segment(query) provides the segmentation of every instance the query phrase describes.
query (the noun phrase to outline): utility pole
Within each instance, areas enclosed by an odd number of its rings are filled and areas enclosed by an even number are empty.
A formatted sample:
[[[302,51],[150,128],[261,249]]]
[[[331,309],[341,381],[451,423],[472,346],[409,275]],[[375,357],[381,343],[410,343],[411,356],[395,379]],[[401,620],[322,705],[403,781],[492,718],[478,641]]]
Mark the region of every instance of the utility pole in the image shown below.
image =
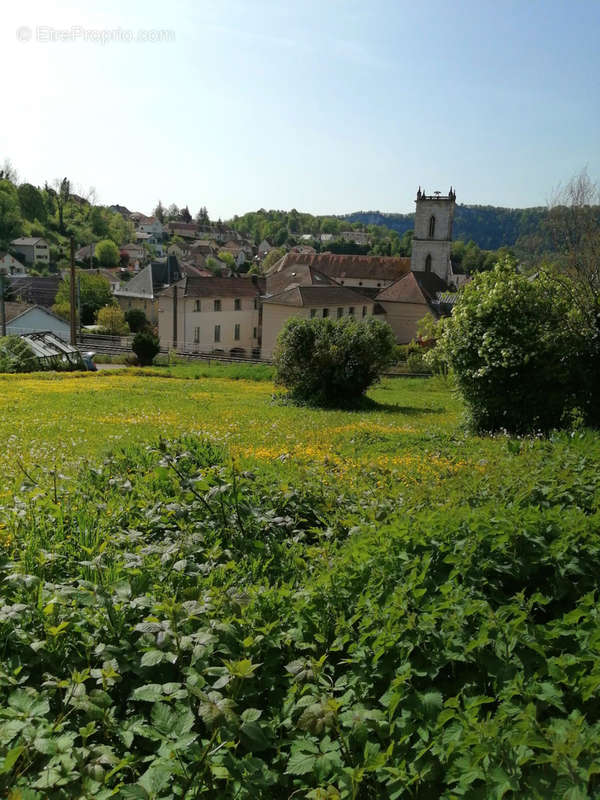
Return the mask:
[[[70,238],[70,339],[71,345],[76,346],[76,296],[75,273],[75,245],[73,235]]]
[[[0,335],[5,338],[6,334],[6,319],[4,299],[4,277],[3,273],[0,273]]]

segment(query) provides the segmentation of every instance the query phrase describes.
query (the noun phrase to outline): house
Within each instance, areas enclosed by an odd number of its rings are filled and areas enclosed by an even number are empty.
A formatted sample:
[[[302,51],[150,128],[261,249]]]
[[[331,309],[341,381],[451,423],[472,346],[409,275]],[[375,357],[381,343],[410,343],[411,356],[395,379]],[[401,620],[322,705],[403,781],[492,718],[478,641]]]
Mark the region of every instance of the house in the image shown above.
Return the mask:
[[[78,262],[83,263],[87,265],[92,264],[92,260],[95,255],[96,242],[91,244],[87,245],[80,248],[75,251],[75,261]]]
[[[49,245],[45,239],[38,237],[23,237],[15,239],[11,242],[11,246],[15,254],[22,257],[26,265],[32,265],[36,263],[40,263],[48,265],[50,262]]]
[[[24,265],[19,261],[7,252],[0,251],[0,275],[27,276],[27,271]]]
[[[122,258],[126,257],[127,265],[131,268],[138,270],[147,258],[147,254],[142,244],[138,243],[130,243],[122,246],[119,251]]]
[[[273,248],[267,239],[263,239],[258,246],[257,252],[259,259],[263,259],[268,253]]]
[[[163,224],[155,217],[150,217],[143,220],[140,220],[138,224],[138,229],[142,232],[148,233],[158,241],[162,241],[162,238],[164,230]]]
[[[159,335],[161,347],[176,350],[182,353],[236,353],[242,355],[257,353],[261,343],[260,338],[261,312],[260,297],[264,290],[264,281],[258,278],[234,277],[198,277],[189,276],[159,294]]]
[[[168,232],[170,236],[178,236],[182,238],[193,239],[197,238],[198,234],[198,227],[196,223],[187,223],[175,221],[167,223]]]
[[[263,297],[262,334],[262,357],[268,359],[273,357],[278,335],[285,322],[291,317],[296,317],[308,319],[313,317],[339,319],[347,315],[360,319],[373,315],[376,303],[370,298],[354,290],[335,283],[322,281],[322,285],[293,285],[279,294]]]
[[[176,256],[169,256],[161,261],[153,261],[130,280],[114,291],[114,295],[122,310],[126,312],[134,307],[143,311],[151,324],[156,324],[158,320],[158,293],[163,289],[171,284],[181,280],[182,276]]]
[[[385,313],[385,318],[392,328],[398,343],[404,344],[409,342],[415,338],[418,322],[428,313],[432,313],[436,317],[442,316],[445,311],[444,306],[450,306],[452,301],[448,296],[446,284],[439,276],[432,272],[410,272],[378,293],[375,299]]]
[[[118,269],[112,270],[100,268],[94,268],[96,269],[86,270],[86,274],[96,274],[105,278],[108,282],[112,293],[119,289],[121,281]]]
[[[366,232],[362,231],[355,231],[351,230],[349,231],[343,231],[338,235],[342,240],[348,242],[352,242],[358,245],[369,245],[369,236]]]
[[[32,305],[39,305],[48,308],[54,305],[56,296],[61,279],[61,275],[53,275],[48,277],[32,276],[9,276],[7,279],[10,298],[16,301],[23,302]]]
[[[390,285],[410,271],[411,263],[409,258],[354,255],[339,255],[328,252],[322,253],[301,253],[290,251],[272,266],[269,272],[271,276],[279,272],[284,273],[291,267],[307,265],[334,280],[341,285],[357,288],[361,292],[373,295],[383,288]]]
[[[15,302],[5,302],[6,335],[21,335],[42,332],[50,332],[64,341],[70,341],[70,324],[42,306]]]

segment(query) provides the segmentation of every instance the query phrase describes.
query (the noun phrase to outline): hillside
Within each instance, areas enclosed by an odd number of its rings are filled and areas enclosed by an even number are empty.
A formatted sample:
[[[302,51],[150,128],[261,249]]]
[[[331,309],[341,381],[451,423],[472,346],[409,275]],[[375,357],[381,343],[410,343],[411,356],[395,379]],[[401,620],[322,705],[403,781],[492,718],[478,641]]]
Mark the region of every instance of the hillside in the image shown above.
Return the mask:
[[[504,246],[515,246],[521,238],[541,234],[541,227],[547,215],[547,209],[540,207],[521,209],[510,209],[501,207],[457,204],[455,213],[454,240],[473,241],[482,249],[494,250]],[[408,230],[412,230],[414,223],[414,214],[397,214],[374,211],[359,211],[341,217],[349,222],[367,225],[380,225],[395,231],[401,236]]]

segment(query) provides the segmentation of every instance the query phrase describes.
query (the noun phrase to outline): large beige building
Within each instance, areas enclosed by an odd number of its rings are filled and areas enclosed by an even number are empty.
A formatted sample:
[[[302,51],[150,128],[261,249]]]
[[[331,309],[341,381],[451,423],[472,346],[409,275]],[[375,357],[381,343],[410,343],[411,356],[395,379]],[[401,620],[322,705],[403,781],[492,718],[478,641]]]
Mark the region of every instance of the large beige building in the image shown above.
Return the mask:
[[[239,278],[199,277],[187,276],[181,281],[171,286],[159,295],[158,320],[161,347],[183,353],[231,353],[248,356],[259,354],[261,343],[261,295],[264,291],[264,282],[250,277]]]

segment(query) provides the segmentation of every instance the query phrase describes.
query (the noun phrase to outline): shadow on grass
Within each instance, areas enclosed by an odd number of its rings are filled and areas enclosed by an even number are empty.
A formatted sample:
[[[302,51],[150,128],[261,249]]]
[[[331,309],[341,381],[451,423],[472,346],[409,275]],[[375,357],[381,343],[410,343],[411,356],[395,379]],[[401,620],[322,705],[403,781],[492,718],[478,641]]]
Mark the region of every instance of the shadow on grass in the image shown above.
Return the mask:
[[[443,407],[429,407],[407,406],[383,402],[378,402],[369,398],[361,398],[358,404],[352,407],[346,407],[346,410],[353,410],[391,414],[400,414],[408,416],[419,416],[444,413],[447,410]]]
[[[284,393],[274,394],[272,400],[275,404],[292,406],[299,408],[303,407],[328,411],[341,411],[366,413],[379,413],[409,416],[420,416],[443,413],[447,410],[443,407],[428,407],[408,406],[376,401],[370,398],[363,396],[348,402],[325,403],[311,402],[304,400],[295,399],[292,395]]]

